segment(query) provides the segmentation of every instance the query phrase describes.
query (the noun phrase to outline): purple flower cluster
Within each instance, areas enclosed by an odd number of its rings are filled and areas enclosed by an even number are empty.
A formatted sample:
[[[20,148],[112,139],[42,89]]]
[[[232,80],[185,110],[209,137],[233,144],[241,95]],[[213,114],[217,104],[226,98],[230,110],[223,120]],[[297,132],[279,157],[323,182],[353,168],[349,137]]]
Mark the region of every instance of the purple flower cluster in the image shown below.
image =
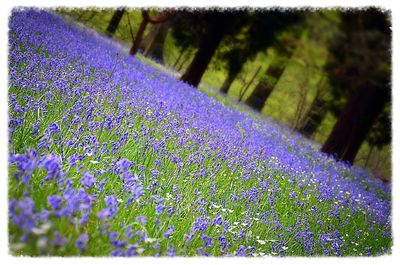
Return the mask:
[[[118,204],[117,197],[111,196],[106,196],[105,198],[106,208],[103,209],[99,212],[98,217],[100,219],[104,219],[113,217],[117,212],[118,208]]]

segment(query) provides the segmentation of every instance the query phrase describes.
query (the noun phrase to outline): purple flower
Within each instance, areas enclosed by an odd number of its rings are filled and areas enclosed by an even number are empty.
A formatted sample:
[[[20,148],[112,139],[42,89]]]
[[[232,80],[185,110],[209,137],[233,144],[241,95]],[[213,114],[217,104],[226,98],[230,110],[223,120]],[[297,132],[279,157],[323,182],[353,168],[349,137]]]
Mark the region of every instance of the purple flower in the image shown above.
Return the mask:
[[[242,257],[246,256],[245,251],[245,249],[243,245],[239,245],[237,252],[238,253],[235,255],[239,256],[243,256]]]
[[[96,180],[94,176],[88,172],[84,172],[83,177],[81,179],[81,185],[87,188],[92,188],[94,185]]]
[[[144,216],[141,215],[136,218],[136,222],[141,223],[143,225],[145,225],[147,221],[147,218]]]
[[[167,207],[162,204],[158,204],[156,207],[156,214],[159,215],[163,213],[163,212],[166,208]]]
[[[77,161],[80,160],[80,155],[76,153],[68,157],[68,162],[71,168],[75,166]]]
[[[81,224],[81,226],[85,224],[89,220],[90,214],[91,213],[84,213],[79,221],[78,222],[80,226]]]
[[[106,205],[107,207],[102,210],[98,215],[99,218],[102,219],[109,218],[115,215],[118,209],[118,204],[117,197],[111,196],[106,196],[105,199]]]
[[[138,199],[145,194],[144,189],[143,191],[143,187],[141,183],[134,185],[131,187],[131,192],[133,195],[132,199],[134,200]]]
[[[29,197],[25,197],[25,198],[19,201],[11,200],[9,203],[9,215],[12,223],[18,227],[27,231],[29,231],[33,228],[36,227],[37,222],[35,218],[34,219],[35,209],[35,204],[33,200]]]
[[[137,250],[136,252],[137,247],[134,245],[128,245],[128,246],[125,252],[125,255],[129,257],[134,256],[138,255],[137,254]]]
[[[46,156],[45,156],[41,162],[41,167],[44,167],[48,174],[44,181],[48,181],[59,177],[61,172],[61,166],[59,158],[55,155],[54,154],[50,154]]]
[[[117,257],[121,257],[123,256],[123,252],[121,248],[116,248],[118,249],[115,249],[110,252],[110,256]]]
[[[76,247],[79,248],[80,251],[83,251],[86,247],[87,243],[89,239],[89,236],[86,234],[81,234],[76,241],[75,244]]]
[[[215,217],[212,222],[213,225],[221,225],[223,224],[222,220],[222,216],[219,215]]]
[[[118,240],[118,233],[116,232],[110,232],[109,234],[109,238],[111,245],[112,245],[119,248],[125,246],[127,241],[125,240],[122,241]]]
[[[170,237],[174,230],[174,225],[170,225],[172,226],[169,226],[167,230],[164,232],[163,236],[168,239]]]
[[[57,134],[61,132],[59,127],[57,123],[54,122],[49,125],[49,130],[51,134]]]
[[[120,168],[122,171],[123,172],[127,171],[130,166],[131,166],[131,162],[127,159],[124,158],[117,162],[117,166],[120,167]]]
[[[198,248],[196,252],[198,254],[196,255],[203,256],[211,256],[211,254],[207,252],[202,248],[200,248],[202,247]]]
[[[124,236],[128,239],[132,238],[133,234],[132,226],[130,225],[126,227],[124,231]]]
[[[32,172],[36,169],[37,165],[37,153],[35,149],[31,149],[33,150],[26,150],[27,153],[25,155],[23,154],[11,155],[10,159],[10,163],[16,163],[16,166],[19,172],[15,174],[15,177],[19,180],[18,176],[22,176],[22,180],[20,180],[24,183],[28,183],[32,174]]]
[[[176,252],[174,246],[175,245],[168,245],[167,249],[167,253],[166,251],[165,255],[170,257],[174,257],[176,256]]]
[[[106,178],[101,181],[100,182],[97,187],[98,192],[99,191],[103,191],[104,187],[104,186],[106,183],[108,179],[109,178]]]
[[[56,230],[53,234],[53,238],[51,242],[52,245],[56,247],[63,247],[69,240],[68,238],[64,237],[57,231]]]
[[[47,198],[48,203],[50,204],[53,209],[57,211],[61,209],[62,198],[60,196],[56,195],[49,195]]]
[[[214,242],[211,237],[208,236],[204,234],[202,234],[201,238],[204,242],[204,247],[207,248],[211,247],[212,246]]]
[[[366,247],[365,250],[366,254],[368,257],[371,256],[370,248],[368,247]]]

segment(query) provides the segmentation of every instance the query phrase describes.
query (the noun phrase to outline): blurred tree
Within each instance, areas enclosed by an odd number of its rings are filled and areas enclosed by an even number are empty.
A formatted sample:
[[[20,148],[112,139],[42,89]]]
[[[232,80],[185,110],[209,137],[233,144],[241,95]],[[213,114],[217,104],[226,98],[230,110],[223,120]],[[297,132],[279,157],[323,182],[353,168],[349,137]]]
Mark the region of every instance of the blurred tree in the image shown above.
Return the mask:
[[[282,44],[275,48],[277,55],[275,59],[269,66],[266,70],[265,74],[261,79],[245,102],[245,104],[249,106],[258,111],[261,111],[265,103],[284,72],[291,58],[294,53],[298,43],[299,39],[300,31],[296,30],[284,40],[282,40]]]
[[[109,37],[113,36],[125,12],[125,8],[117,8],[113,14],[113,15],[106,30],[107,34]]]
[[[324,68],[326,61],[327,48],[328,44],[339,30],[339,12],[332,10],[321,10],[313,13],[306,19],[307,29],[307,38],[300,49],[309,52],[303,53],[302,61],[304,70],[302,74],[307,79],[310,81],[313,77],[317,76],[319,80],[315,88],[316,91],[314,99],[303,115],[295,125],[294,129],[298,131],[307,137],[312,137],[319,127],[328,112],[327,99],[329,96],[331,88],[330,88]]]
[[[163,50],[164,44],[168,31],[169,25],[169,21],[165,21],[164,23],[153,24],[150,30],[150,31],[143,40],[140,46],[140,48],[144,51],[143,55],[147,57],[150,57],[157,60],[159,62],[163,63]]]
[[[215,53],[224,36],[235,34],[244,26],[243,21],[248,11],[240,10],[233,10],[229,12],[215,9],[199,12],[187,11],[181,12],[179,18],[175,20],[172,27],[173,31],[172,31],[176,44],[182,48],[190,46],[199,47],[192,61],[180,79],[181,80],[193,86],[197,86],[199,83],[208,65]]]
[[[391,97],[391,58],[390,54],[391,42],[391,34],[389,13],[373,8],[341,13],[341,34],[334,39],[330,46],[331,55],[326,66],[332,88],[333,99],[330,105],[330,110],[339,117],[331,133],[320,151],[334,156],[338,159],[352,164],[363,141],[367,140],[376,145],[383,145],[389,142],[391,138],[389,117]]]
[[[150,17],[149,12],[149,11],[145,9],[143,10],[142,11],[142,21],[136,34],[135,39],[130,50],[129,54],[134,56],[138,51],[140,45],[142,41],[145,30],[148,24],[150,23],[154,25],[155,24],[163,23],[173,17],[175,12],[173,11],[167,10],[162,12],[155,18],[154,19]]]
[[[220,89],[222,93],[227,93],[231,85],[243,67],[246,61],[254,58],[258,52],[267,48],[273,45],[277,45],[276,35],[285,30],[290,26],[301,21],[302,18],[301,11],[294,11],[290,12],[281,10],[271,9],[270,10],[252,11],[246,19],[246,24],[250,24],[241,34],[237,34],[227,39],[228,43],[225,44],[230,48],[220,56],[226,61],[226,67],[228,71],[228,74]]]
[[[327,103],[325,98],[328,91],[326,83],[326,78],[323,74],[317,85],[317,93],[308,110],[307,114],[296,130],[305,136],[310,138],[316,131],[322,122],[328,112]]]

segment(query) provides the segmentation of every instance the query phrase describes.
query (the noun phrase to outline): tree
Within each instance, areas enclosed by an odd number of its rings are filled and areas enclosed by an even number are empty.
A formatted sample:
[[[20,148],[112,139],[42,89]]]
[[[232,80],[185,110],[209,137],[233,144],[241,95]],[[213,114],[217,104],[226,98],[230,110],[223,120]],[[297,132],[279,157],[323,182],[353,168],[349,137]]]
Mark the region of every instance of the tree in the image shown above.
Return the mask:
[[[120,8],[116,9],[110,21],[106,31],[107,31],[107,35],[110,37],[114,34],[122,18],[124,13],[125,13],[125,8]]]
[[[208,65],[215,53],[220,43],[225,35],[233,34],[240,30],[240,18],[244,16],[245,11],[222,12],[217,10],[211,10],[199,13],[186,15],[185,17],[187,21],[191,21],[190,26],[189,23],[185,23],[191,27],[192,27],[188,43],[192,42],[196,43],[197,42],[192,40],[195,35],[199,35],[198,49],[191,63],[184,73],[181,77],[180,80],[189,84],[195,87],[199,84],[202,77]]]
[[[304,119],[300,124],[301,124],[296,130],[305,136],[310,138],[316,131],[322,122],[324,118],[328,112],[326,98],[327,89],[325,89],[326,85],[326,79],[324,75],[323,75],[318,83],[317,88],[317,93],[308,110],[308,112]]]
[[[316,94],[310,106],[307,109],[302,99],[298,105],[298,111],[293,128],[298,131],[306,137],[312,137],[319,127],[328,112],[328,106],[327,101],[329,97],[331,89],[328,82],[324,68],[326,61],[326,53],[328,44],[338,31],[339,15],[338,11],[328,10],[322,10],[307,17],[306,23],[307,25],[307,37],[305,42],[302,42],[301,50],[303,51],[301,58],[296,58],[301,64],[304,70],[301,72],[302,80],[304,80],[305,86],[309,89],[312,78],[317,76],[319,80],[316,86]],[[307,98],[307,93],[300,93],[300,97]]]
[[[259,51],[278,44],[277,35],[289,27],[302,20],[302,11],[295,11],[291,12],[279,10],[266,10],[262,11],[255,11],[250,13],[247,19],[247,24],[251,24],[242,34],[238,34],[227,40],[234,46],[220,57],[227,62],[228,75],[220,89],[222,93],[227,93],[231,85],[242,69],[246,61],[255,57]]]
[[[169,25],[169,21],[165,21],[164,23],[153,24],[150,30],[150,31],[143,40],[140,46],[140,48],[144,51],[143,55],[149,57],[153,58],[162,63],[163,61],[163,50],[164,44],[168,31]]]
[[[130,50],[129,54],[133,56],[137,53],[140,45],[142,41],[145,30],[148,24],[150,23],[154,25],[155,24],[163,23],[169,19],[173,16],[175,12],[171,11],[166,11],[162,12],[155,18],[154,19],[150,17],[149,12],[148,10],[142,10],[142,21],[140,25],[134,41]]]
[[[276,58],[267,69],[262,79],[261,79],[245,102],[245,104],[249,106],[258,111],[261,111],[265,103],[271,94],[276,85],[283,74],[297,46],[298,37],[299,33],[295,33],[291,38],[286,40],[283,45],[275,49],[277,53]]]
[[[331,55],[328,60],[326,68],[329,75],[329,80],[334,89],[332,95],[338,99],[343,98],[343,94],[348,95],[347,100],[340,112],[337,122],[321,150],[339,160],[346,161],[352,164],[364,140],[368,139],[368,134],[374,126],[391,100],[390,86],[391,60],[390,52],[391,36],[390,23],[388,13],[373,8],[343,13],[341,26],[342,34],[334,39],[330,47]],[[374,137],[377,142],[383,143],[391,139],[389,137],[381,137],[386,133],[380,132]],[[380,123],[382,130],[388,132],[388,124]],[[333,104],[332,111],[337,112],[338,104]]]

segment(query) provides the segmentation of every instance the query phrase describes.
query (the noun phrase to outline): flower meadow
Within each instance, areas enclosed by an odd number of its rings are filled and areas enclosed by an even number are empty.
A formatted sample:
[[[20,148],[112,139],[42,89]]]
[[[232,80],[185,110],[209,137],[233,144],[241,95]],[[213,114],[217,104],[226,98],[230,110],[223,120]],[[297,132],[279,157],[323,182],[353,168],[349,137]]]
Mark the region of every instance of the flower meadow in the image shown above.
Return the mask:
[[[9,208],[9,250],[14,255],[43,256],[276,256],[372,256],[390,253],[392,244],[391,227],[391,185],[376,179],[362,169],[339,163],[319,152],[314,144],[266,117],[256,118],[225,105],[163,72],[129,56],[110,40],[66,23],[50,11],[30,9],[14,9],[9,19],[9,169],[8,186]]]

